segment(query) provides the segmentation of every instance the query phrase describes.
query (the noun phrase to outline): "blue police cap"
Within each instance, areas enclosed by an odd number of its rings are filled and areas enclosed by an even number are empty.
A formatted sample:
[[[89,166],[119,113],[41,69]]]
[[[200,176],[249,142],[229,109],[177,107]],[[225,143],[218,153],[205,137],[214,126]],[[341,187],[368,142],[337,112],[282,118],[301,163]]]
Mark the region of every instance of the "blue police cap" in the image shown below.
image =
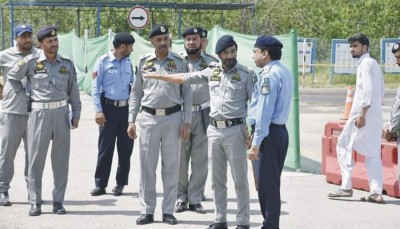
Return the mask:
[[[127,44],[129,45],[134,43],[135,41],[134,37],[130,34],[125,32],[118,32],[114,37],[113,44],[115,48],[119,47],[122,44]]]
[[[187,28],[182,35],[184,38],[188,35],[194,35],[199,34],[200,36],[201,37],[202,37],[203,29],[200,27],[189,27],[191,28]]]
[[[400,51],[400,42],[398,42],[394,44],[392,48],[392,53],[394,54],[399,51]]]
[[[155,36],[169,34],[169,31],[167,26],[165,25],[157,25],[153,27],[149,34],[149,38],[151,38]]]
[[[49,37],[57,36],[57,27],[53,26],[49,26],[42,28],[38,30],[37,35],[36,35],[39,42],[41,42],[44,38]]]
[[[234,40],[233,36],[229,35],[225,35],[221,37],[220,37],[216,44],[215,51],[216,54],[218,54],[227,48],[233,46],[234,44],[237,48],[237,44]]]
[[[203,30],[201,34],[201,38],[207,38],[208,31],[207,30],[203,28],[202,30]]]
[[[281,49],[283,48],[283,44],[277,39],[274,37],[268,35],[266,36],[259,36],[256,41],[254,47],[257,48],[264,49],[277,48]]]
[[[33,33],[33,30],[31,26],[29,25],[17,25],[14,30],[14,35],[16,36],[20,36],[24,33],[26,32]]]

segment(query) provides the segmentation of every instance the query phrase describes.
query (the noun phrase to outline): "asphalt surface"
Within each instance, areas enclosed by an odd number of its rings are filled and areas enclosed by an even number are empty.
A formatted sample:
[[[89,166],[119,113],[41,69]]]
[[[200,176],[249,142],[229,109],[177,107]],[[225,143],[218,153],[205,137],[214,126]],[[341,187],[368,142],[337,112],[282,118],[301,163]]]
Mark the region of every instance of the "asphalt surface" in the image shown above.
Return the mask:
[[[94,185],[94,174],[97,157],[97,146],[98,128],[94,121],[94,111],[90,96],[82,94],[83,110],[79,128],[71,132],[71,150],[69,180],[64,204],[68,212],[66,215],[55,215],[51,213],[52,207],[51,193],[53,181],[49,154],[47,159],[43,179],[43,193],[44,203],[42,207],[43,215],[36,217],[27,216],[30,206],[28,202],[26,186],[23,176],[23,165],[24,161],[23,144],[19,149],[15,162],[15,174],[9,192],[13,205],[9,207],[0,207],[0,228],[81,228],[195,228],[206,228],[214,220],[211,184],[208,178],[205,194],[207,198],[203,205],[207,210],[207,214],[199,214],[191,212],[175,213],[176,217],[179,221],[177,225],[168,225],[161,222],[162,215],[161,208],[163,192],[160,172],[158,168],[157,191],[158,195],[155,216],[155,223],[142,226],[136,225],[135,221],[140,215],[140,205],[138,197],[139,173],[138,144],[135,143],[134,152],[131,159],[131,170],[129,184],[125,189],[125,193],[117,198],[110,193],[115,184],[116,156],[114,158],[113,166],[106,195],[95,197],[90,196],[90,192]],[[336,190],[339,186],[326,183],[325,176],[321,174],[321,141],[324,125],[327,121],[338,120],[342,116],[347,88],[342,89],[300,89],[300,128],[301,160],[302,165],[301,172],[296,172],[289,170],[284,171],[282,177],[281,196],[282,194],[281,228],[333,228],[399,228],[400,222],[399,212],[400,199],[384,196],[387,204],[373,204],[360,201],[361,197],[367,196],[368,192],[355,190],[353,197],[343,200],[332,200],[326,197],[327,193]],[[261,227],[262,217],[259,210],[257,194],[255,190],[253,177],[249,169],[250,194],[251,198],[251,228],[257,228]],[[228,222],[229,228],[235,228],[236,198],[231,176],[228,174]],[[386,119],[395,94],[395,89],[387,93],[384,102],[384,118]]]

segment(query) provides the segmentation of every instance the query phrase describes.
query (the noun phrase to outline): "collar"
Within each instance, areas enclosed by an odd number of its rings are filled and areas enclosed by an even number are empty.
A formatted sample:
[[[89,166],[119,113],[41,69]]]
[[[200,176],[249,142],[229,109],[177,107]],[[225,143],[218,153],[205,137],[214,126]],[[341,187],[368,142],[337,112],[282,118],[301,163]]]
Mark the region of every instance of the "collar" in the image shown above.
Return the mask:
[[[41,50],[40,53],[40,57],[39,55],[38,61],[42,61],[47,60],[47,58],[44,52]],[[61,57],[58,53],[57,53],[55,61],[60,62],[62,62]]]
[[[357,57],[357,62],[360,63],[365,59],[368,58],[370,58],[370,54],[368,52],[364,54],[360,57],[358,59]]]

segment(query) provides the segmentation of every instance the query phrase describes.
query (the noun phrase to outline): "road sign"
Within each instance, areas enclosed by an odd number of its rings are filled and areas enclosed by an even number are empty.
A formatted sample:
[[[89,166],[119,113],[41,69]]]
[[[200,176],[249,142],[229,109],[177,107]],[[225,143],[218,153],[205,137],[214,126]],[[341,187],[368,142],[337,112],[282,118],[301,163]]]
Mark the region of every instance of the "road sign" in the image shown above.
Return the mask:
[[[148,10],[141,6],[136,6],[132,8],[131,8],[128,14],[128,22],[131,27],[135,29],[142,29],[146,27],[149,21],[149,15]]]

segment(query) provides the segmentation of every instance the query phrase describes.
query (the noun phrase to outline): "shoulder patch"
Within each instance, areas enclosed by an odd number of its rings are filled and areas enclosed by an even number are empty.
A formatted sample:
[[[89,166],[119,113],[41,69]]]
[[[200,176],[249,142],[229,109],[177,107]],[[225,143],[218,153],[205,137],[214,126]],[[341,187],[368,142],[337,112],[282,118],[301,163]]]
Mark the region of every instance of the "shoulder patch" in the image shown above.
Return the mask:
[[[264,95],[268,95],[270,91],[270,85],[269,78],[268,77],[260,79],[264,81],[260,82],[262,83],[260,89],[260,93]]]

